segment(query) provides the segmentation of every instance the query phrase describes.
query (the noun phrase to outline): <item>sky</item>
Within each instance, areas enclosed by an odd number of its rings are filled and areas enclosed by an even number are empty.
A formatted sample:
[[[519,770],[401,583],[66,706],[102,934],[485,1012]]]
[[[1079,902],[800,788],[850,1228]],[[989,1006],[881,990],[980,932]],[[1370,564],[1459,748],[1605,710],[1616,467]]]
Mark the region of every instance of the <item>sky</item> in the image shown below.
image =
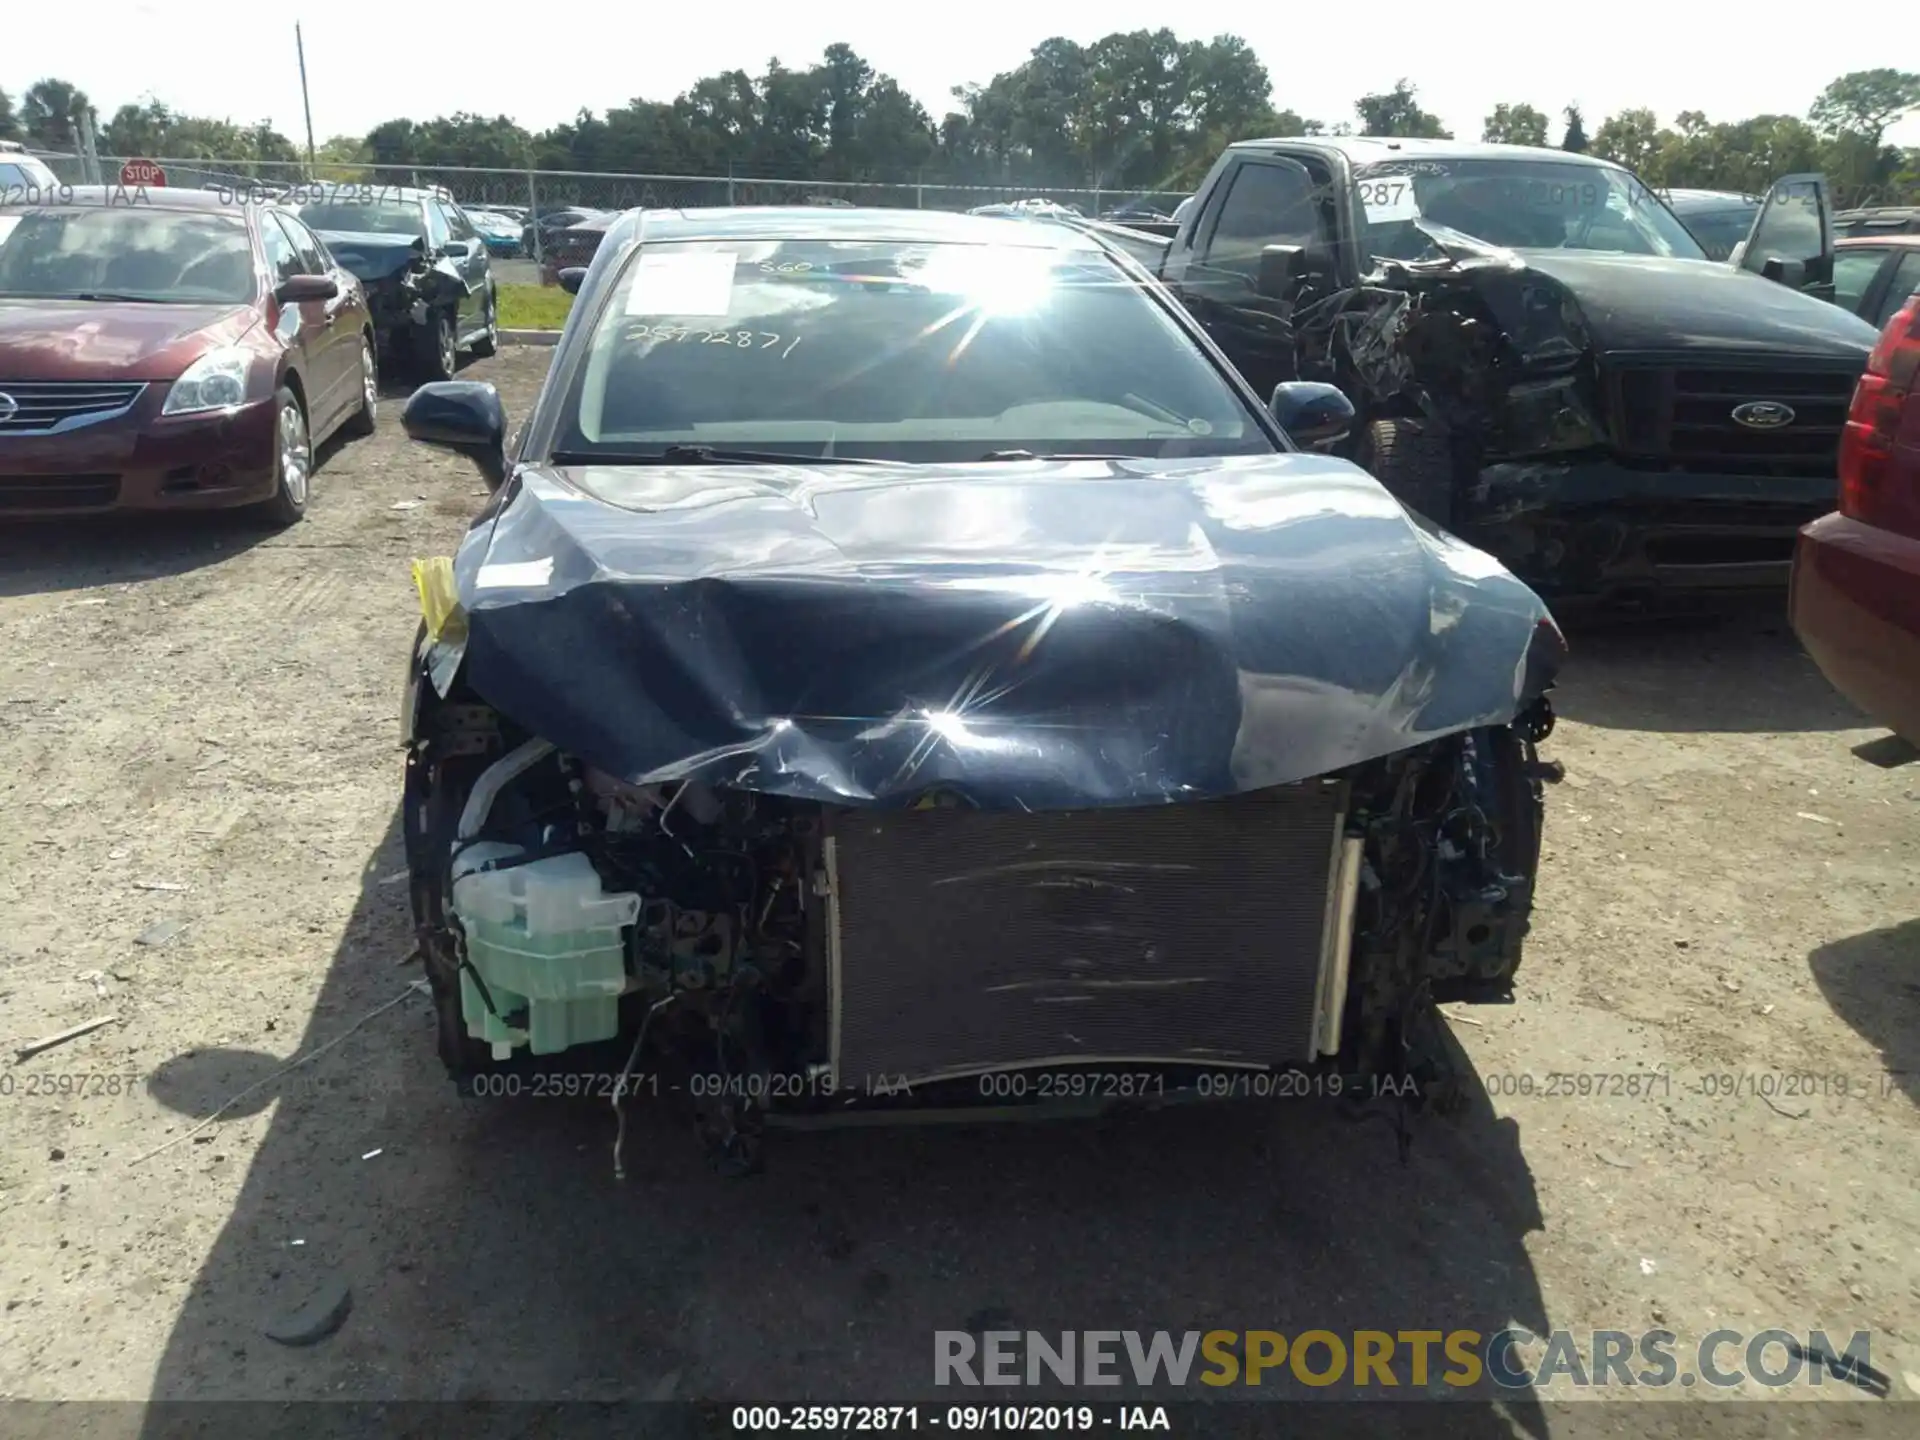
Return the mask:
[[[1729,25],[1725,7],[1642,0],[1524,11],[1436,5],[1432,0],[1372,0],[1361,10],[1315,12],[1292,6],[1187,0],[1170,13],[1163,0],[1056,0],[1052,6],[988,8],[851,0],[818,9],[748,0],[681,11],[669,3],[600,8],[468,0],[466,5],[397,9],[387,0],[332,0],[325,6],[260,7],[254,0],[199,0],[185,8],[142,0],[107,0],[89,12],[85,42],[77,44],[63,6],[12,6],[0,52],[0,87],[15,98],[46,73],[86,90],[104,123],[118,105],[152,96],[179,110],[247,123],[263,119],[297,141],[304,135],[293,25],[302,21],[316,140],[363,132],[396,115],[422,119],[459,110],[506,114],[532,130],[638,98],[668,100],[702,76],[737,67],[758,75],[772,56],[797,69],[842,39],[922,101],[937,118],[951,108],[950,88],[1018,66],[1037,42],[1057,34],[1087,43],[1109,32],[1171,25],[1183,39],[1240,34],[1269,67],[1276,106],[1331,123],[1353,118],[1352,100],[1406,77],[1455,134],[1475,138],[1494,103],[1528,101],[1555,118],[1570,100],[1581,104],[1590,133],[1609,112],[1649,106],[1666,122],[1686,108],[1728,121],[1763,112],[1803,115],[1827,81],[1851,69],[1920,62],[1863,44],[1854,26],[1795,26],[1790,40],[1768,25]],[[1920,144],[1920,117],[1910,117],[1888,134],[1893,143]]]

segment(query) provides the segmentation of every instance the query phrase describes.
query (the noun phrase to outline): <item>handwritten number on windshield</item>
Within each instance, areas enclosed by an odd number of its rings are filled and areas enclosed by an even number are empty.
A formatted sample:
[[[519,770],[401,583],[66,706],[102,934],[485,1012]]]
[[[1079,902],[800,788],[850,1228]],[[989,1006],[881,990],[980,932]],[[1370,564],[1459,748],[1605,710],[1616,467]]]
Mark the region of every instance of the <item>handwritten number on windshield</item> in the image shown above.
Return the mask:
[[[776,333],[747,330],[721,330],[663,325],[638,325],[628,331],[629,338],[667,343],[717,344],[742,349],[772,350],[778,347],[777,358],[785,359],[801,341],[802,336],[786,337]]]

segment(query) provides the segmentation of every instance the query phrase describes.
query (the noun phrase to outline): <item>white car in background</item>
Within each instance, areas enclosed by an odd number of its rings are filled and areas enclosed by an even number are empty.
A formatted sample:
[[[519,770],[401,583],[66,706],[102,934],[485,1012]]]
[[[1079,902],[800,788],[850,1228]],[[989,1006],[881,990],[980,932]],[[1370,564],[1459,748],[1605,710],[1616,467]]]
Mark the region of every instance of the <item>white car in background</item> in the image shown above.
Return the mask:
[[[37,157],[29,153],[20,142],[0,141],[0,203],[19,202],[42,199],[51,191],[56,191],[62,183],[53,170]]]

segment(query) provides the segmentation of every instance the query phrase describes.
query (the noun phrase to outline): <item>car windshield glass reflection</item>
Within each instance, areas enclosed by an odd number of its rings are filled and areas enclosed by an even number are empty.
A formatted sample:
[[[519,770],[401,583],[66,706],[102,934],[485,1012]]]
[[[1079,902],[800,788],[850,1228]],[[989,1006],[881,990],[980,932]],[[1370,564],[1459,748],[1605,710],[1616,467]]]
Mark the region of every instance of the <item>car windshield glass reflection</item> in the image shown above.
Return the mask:
[[[555,450],[588,459],[657,456],[673,445],[914,461],[976,461],[1013,452],[1175,457],[1268,453],[1276,447],[1240,397],[1168,314],[1104,254],[1002,245],[787,241],[648,245],[626,266],[597,322],[587,358],[571,382]]]
[[[244,303],[255,298],[256,283],[252,249],[244,220],[234,216],[142,207],[36,209],[0,215],[0,297],[126,300],[160,303]]]
[[[422,236],[426,230],[421,208],[417,203],[399,200],[371,200],[364,202],[336,198],[323,203],[311,203],[298,207],[296,214],[312,229],[340,233],[363,233],[407,237]]]
[[[1494,245],[1512,248],[1558,248],[1692,259],[1706,259],[1700,244],[1654,194],[1627,172],[1591,163],[1528,160],[1445,158],[1389,161],[1360,167],[1354,172],[1369,223],[1369,238],[1375,254],[1405,259],[1424,258],[1438,252],[1412,222],[1421,218]]]
[[[1758,207],[1688,214],[1684,217],[1686,225],[1712,260],[1727,260],[1735,247],[1748,237]]]

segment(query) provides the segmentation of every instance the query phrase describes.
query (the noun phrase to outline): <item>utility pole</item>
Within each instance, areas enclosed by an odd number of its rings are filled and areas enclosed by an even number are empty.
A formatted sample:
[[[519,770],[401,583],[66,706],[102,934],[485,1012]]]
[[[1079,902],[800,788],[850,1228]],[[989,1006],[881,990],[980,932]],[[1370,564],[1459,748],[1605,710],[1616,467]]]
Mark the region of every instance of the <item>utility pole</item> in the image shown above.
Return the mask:
[[[82,170],[88,184],[103,184],[97,150],[94,113],[91,107],[80,109],[77,116],[77,136],[82,159]]]
[[[314,178],[315,154],[306,68],[304,58],[303,38],[300,24],[296,21],[296,44],[299,66],[305,124],[309,179]]]

